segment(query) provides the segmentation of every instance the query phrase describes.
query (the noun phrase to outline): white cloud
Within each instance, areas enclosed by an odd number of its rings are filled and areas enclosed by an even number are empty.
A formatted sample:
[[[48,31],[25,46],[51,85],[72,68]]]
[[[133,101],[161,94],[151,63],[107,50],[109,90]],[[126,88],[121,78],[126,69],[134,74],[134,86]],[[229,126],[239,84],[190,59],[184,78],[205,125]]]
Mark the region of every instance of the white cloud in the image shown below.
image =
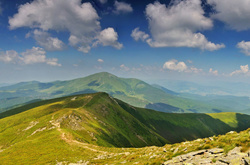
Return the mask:
[[[201,0],[186,0],[182,1],[178,1],[174,2],[171,6],[167,7],[163,4],[156,2],[152,4],[147,5],[146,10],[146,16],[149,23],[149,27],[152,37],[145,41],[152,47],[184,47],[199,48],[203,50],[207,50],[212,51],[220,49],[226,46],[223,44],[215,44],[207,40],[205,36],[197,31],[207,30],[212,28],[213,24],[212,20],[204,16],[204,12],[201,6]],[[137,34],[139,31],[141,34],[144,32],[137,30]],[[140,39],[143,37],[138,37],[136,38]]]
[[[246,30],[250,29],[250,21],[249,23],[250,15],[250,9],[249,11],[250,5],[250,1],[248,0],[208,0],[207,2],[211,5],[212,5],[216,12],[216,13],[212,15],[212,17],[221,21],[225,23],[232,29],[239,31]]]
[[[0,61],[2,61],[6,63],[15,63],[18,58],[18,53],[17,52],[13,50],[11,50],[4,52],[0,52]]]
[[[37,40],[38,44],[49,50],[52,49],[61,49],[63,44],[58,38],[52,38],[48,33],[49,31],[64,32],[69,32],[69,44],[74,47],[78,50],[88,54],[92,46],[96,41],[101,32],[100,19],[96,11],[93,6],[89,2],[81,3],[81,0],[34,0],[33,2],[27,3],[18,7],[18,13],[9,19],[10,29],[15,29],[23,27],[28,27],[34,29],[39,29],[39,32],[48,32],[42,34],[42,39],[37,37],[35,39]],[[116,40],[111,43],[102,43],[104,46],[110,44],[118,49],[122,46],[117,42],[117,38],[115,38]],[[44,42],[47,41],[53,45],[49,47],[50,46]],[[113,32],[113,36],[118,37],[117,33]]]
[[[124,71],[129,71],[131,69],[123,64],[121,66],[120,64],[120,69]]]
[[[249,66],[247,65],[243,66],[242,64],[240,67],[240,70],[233,71],[230,75],[231,76],[241,74],[245,74],[249,73]]]
[[[45,50],[52,51],[60,51],[64,49],[65,48],[65,44],[60,40],[57,38],[55,38],[51,37],[49,33],[44,31],[38,30],[37,29],[32,32],[33,33],[29,33],[25,36],[28,37],[32,36],[35,40],[36,40],[38,45],[42,46]]]
[[[117,32],[114,31],[114,29],[109,27],[110,28],[107,28],[101,31],[99,37],[98,35],[98,40],[95,44],[95,45],[100,44],[104,46],[111,46],[117,49],[121,49],[123,46],[122,44],[118,42],[118,36]]]
[[[211,67],[209,70],[209,73],[213,75],[218,76],[218,70],[213,70]]]
[[[238,47],[241,51],[243,53],[248,56],[250,56],[250,41],[246,42],[244,41],[239,42],[237,45],[237,49]]]
[[[204,71],[201,69],[196,68],[192,66],[193,67],[191,67],[187,70],[184,72],[193,73],[200,73]]]
[[[97,60],[99,63],[103,63],[105,61],[103,59],[99,59]]]
[[[114,5],[115,9],[114,8],[114,13],[118,14],[127,13],[133,12],[133,9],[130,4],[123,2],[121,2],[115,1]]]
[[[164,69],[176,71],[180,72],[193,73],[200,73],[204,70],[201,69],[197,69],[199,68],[193,67],[194,66],[189,67],[184,63],[186,62],[178,62],[177,60],[173,59],[174,60],[170,60],[164,63],[163,68]]]
[[[179,62],[176,60],[171,60],[166,62],[165,62],[163,66],[163,69],[167,69],[176,71],[181,72],[186,71],[188,69],[187,65],[183,62]]]
[[[99,0],[99,2],[103,4],[107,3],[107,0]]]
[[[31,48],[33,49],[29,49],[22,53],[21,54],[20,58],[23,63],[26,64],[42,63],[45,63],[46,61],[46,52],[43,48],[35,47]]]
[[[136,28],[132,31],[131,36],[135,41],[142,40],[140,41],[144,41],[149,38],[149,35],[142,31],[140,31],[138,27]]]
[[[51,58],[53,59],[48,59],[46,60],[46,64],[53,66],[62,66],[62,65],[58,63],[58,59],[56,58]]]
[[[58,59],[54,58],[48,59],[46,56],[46,52],[43,48],[35,47],[31,48],[33,49],[29,49],[24,52],[23,52],[19,54],[16,51],[12,50],[0,53],[0,61],[2,61],[6,63],[16,63],[28,65],[31,64],[41,63],[45,63],[52,66],[61,66],[61,64],[58,64]]]

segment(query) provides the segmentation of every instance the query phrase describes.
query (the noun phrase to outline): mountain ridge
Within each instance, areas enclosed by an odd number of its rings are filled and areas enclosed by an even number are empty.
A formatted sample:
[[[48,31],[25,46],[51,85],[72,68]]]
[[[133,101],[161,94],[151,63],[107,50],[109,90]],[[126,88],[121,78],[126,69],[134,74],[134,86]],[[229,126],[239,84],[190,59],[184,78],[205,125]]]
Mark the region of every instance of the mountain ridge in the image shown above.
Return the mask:
[[[177,144],[170,145],[165,143],[170,143],[181,142],[189,140],[221,134],[234,130],[239,131],[246,129],[250,127],[250,116],[242,114],[230,113],[204,114],[183,114],[167,113],[146,109],[134,107],[120,100],[113,98],[108,93],[99,92],[99,93],[70,96],[43,101],[24,106],[23,111],[19,111],[19,113],[6,115],[4,118],[0,119],[0,161],[5,164],[14,164],[18,162],[25,164],[55,164],[59,162],[66,164],[66,162],[77,162],[81,160],[86,160],[100,164],[115,162],[121,160],[126,160],[128,165],[136,160],[155,162],[161,161],[161,163],[174,156],[183,152],[183,148]],[[207,140],[197,140],[198,144],[187,151],[205,148],[207,144],[201,144],[209,141]],[[153,151],[159,154],[170,152],[167,157],[151,157],[146,155]],[[40,159],[34,159],[38,154]],[[148,158],[139,158],[140,155]],[[170,151],[170,146],[175,149]],[[211,147],[217,145],[211,143]],[[152,147],[155,146],[164,146],[165,147]]]
[[[0,118],[7,118],[12,116],[21,115],[24,113],[32,112],[32,110],[37,109],[37,112],[42,114],[46,111],[50,111],[47,113],[52,113],[61,111],[66,113],[68,111],[72,112],[74,117],[77,113],[80,119],[84,112],[92,116],[92,118],[97,118],[101,121],[105,121],[113,128],[117,128],[114,130],[121,130],[117,125],[119,123],[123,123],[125,129],[129,126],[128,132],[135,129],[134,133],[142,132],[139,130],[143,130],[143,135],[153,134],[161,141],[153,143],[155,144],[162,145],[170,141],[171,143],[180,142],[184,140],[192,140],[196,138],[216,135],[233,130],[239,131],[250,127],[250,116],[241,114],[233,113],[203,114],[183,114],[167,113],[146,109],[134,107],[120,100],[113,98],[108,94],[103,92],[98,93],[70,96],[32,103],[0,114]],[[106,127],[101,124],[100,128],[106,130]],[[40,111],[41,107],[48,107],[42,110]],[[126,134],[123,130],[121,134],[125,135]],[[132,126],[131,123],[138,123]],[[144,144],[150,144],[150,142],[146,142]],[[107,135],[106,139],[111,137]],[[119,132],[117,136],[121,136]],[[108,131],[111,128],[107,127]],[[150,133],[146,130],[150,130]],[[131,145],[135,147],[137,145]],[[137,135],[142,137],[142,135]],[[151,139],[150,141],[155,141]],[[129,143],[126,143],[127,146]]]
[[[116,76],[106,72],[101,72],[82,78],[72,80],[64,81],[58,81],[46,83],[31,82],[23,83],[6,87],[0,88],[0,101],[2,108],[5,108],[13,106],[13,103],[20,104],[31,101],[33,99],[47,99],[71,95],[79,94],[100,92],[104,92],[108,93],[114,97],[124,101],[134,106],[141,107],[148,107],[159,111],[172,112],[197,112],[201,113],[208,112],[215,112],[216,107],[213,107],[207,104],[202,103],[167,93],[160,89],[154,87],[145,82],[138,79],[130,78],[120,78]],[[14,99],[8,99],[13,97],[15,97]],[[218,111],[224,111],[223,109]],[[7,109],[3,109],[3,111]]]

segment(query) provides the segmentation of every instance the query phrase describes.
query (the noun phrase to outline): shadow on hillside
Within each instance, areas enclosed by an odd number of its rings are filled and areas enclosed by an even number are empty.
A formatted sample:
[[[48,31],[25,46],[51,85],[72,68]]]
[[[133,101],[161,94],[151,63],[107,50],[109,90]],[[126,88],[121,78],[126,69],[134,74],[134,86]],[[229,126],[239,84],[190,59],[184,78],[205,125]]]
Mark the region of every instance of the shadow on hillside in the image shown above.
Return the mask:
[[[150,103],[146,105],[145,108],[150,109],[156,110],[161,112],[172,113],[181,113],[185,111],[180,108],[175,107],[168,104],[162,103],[154,103],[152,104]]]
[[[241,114],[236,114],[236,118],[238,122],[238,126],[237,131],[242,131],[247,129],[250,128],[250,119],[249,115]]]

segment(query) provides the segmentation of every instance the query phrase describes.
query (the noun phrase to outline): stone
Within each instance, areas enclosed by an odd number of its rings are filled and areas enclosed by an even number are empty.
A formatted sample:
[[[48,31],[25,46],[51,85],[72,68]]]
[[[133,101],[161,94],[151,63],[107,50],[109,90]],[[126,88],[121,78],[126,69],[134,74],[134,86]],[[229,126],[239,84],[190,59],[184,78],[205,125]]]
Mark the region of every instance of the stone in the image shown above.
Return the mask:
[[[234,131],[229,131],[231,132],[227,132],[230,134],[237,133]]]
[[[230,164],[230,160],[227,158],[220,158],[219,161],[225,164]]]
[[[188,153],[189,155],[194,156],[198,155],[202,155],[206,152],[208,151],[206,150],[201,150],[197,151]]]
[[[178,152],[179,148],[176,148],[173,153],[174,154],[176,154]]]
[[[198,164],[203,165],[207,165],[212,164],[212,160],[208,159],[201,159],[198,163]]]
[[[169,160],[165,162],[164,161],[163,165],[172,165],[173,163],[173,161],[171,160]]]
[[[237,155],[235,154],[240,153],[241,147],[235,147],[235,148],[229,151],[228,154],[229,155]]]
[[[223,153],[224,150],[219,148],[215,148],[208,151],[210,152],[208,153],[215,154]]]

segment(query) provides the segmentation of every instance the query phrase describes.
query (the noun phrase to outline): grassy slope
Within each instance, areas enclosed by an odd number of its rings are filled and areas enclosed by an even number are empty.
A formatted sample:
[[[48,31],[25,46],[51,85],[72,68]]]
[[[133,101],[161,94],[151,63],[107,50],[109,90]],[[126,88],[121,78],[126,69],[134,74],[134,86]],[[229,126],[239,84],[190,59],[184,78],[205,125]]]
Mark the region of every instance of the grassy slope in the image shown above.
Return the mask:
[[[124,146],[129,147],[131,146],[138,147],[149,145],[162,145],[168,142],[178,142],[197,138],[210,136],[227,132],[231,130],[242,130],[250,127],[250,116],[233,113],[209,114],[184,114],[164,113],[146,109],[136,108],[129,105],[119,100],[114,99],[105,93],[97,93],[95,94],[79,95],[60,98],[33,103],[0,114],[0,118],[4,118],[0,121],[1,129],[4,130],[15,126],[19,126],[25,123],[26,125],[32,121],[38,120],[43,122],[43,127],[49,128],[49,124],[48,121],[54,120],[60,123],[61,127],[72,133],[74,137],[88,143],[104,146],[115,146],[120,147]]]
[[[177,140],[193,139],[198,137],[209,136],[215,134],[221,134],[230,130],[241,130],[250,127],[250,116],[232,113],[212,114],[167,114],[150,110],[135,108],[121,101],[112,98],[108,95],[104,93],[98,93],[94,94],[72,96],[34,103],[18,109],[21,113],[0,119],[0,162],[4,164],[15,164],[18,162],[22,164],[41,164],[61,162],[76,162],[82,160],[90,161],[90,163],[100,163],[102,164],[114,162],[120,163],[126,161],[127,164],[138,161],[142,163],[151,162],[156,162],[161,163],[167,159],[178,154],[181,150],[174,154],[173,149],[166,154],[163,150],[180,147],[177,145],[167,145],[162,148],[153,147],[124,149],[120,148],[111,148],[99,147],[95,145],[108,146],[110,147],[115,146],[121,147],[128,146],[140,147],[150,145],[163,145],[169,141],[173,142]],[[228,149],[227,138],[218,137],[217,140],[210,144],[199,144],[205,142],[199,141],[186,151],[190,151],[219,145]],[[245,144],[248,138],[244,135],[237,143],[230,139],[230,147],[241,144]],[[8,114],[14,114],[14,112]]]
[[[80,94],[85,93],[106,92],[114,97],[124,101],[134,106],[141,107],[149,107],[159,111],[172,112],[172,111],[179,112],[190,112],[209,113],[213,112],[214,107],[200,102],[182,98],[165,92],[146,83],[137,79],[130,79],[120,78],[106,72],[102,72],[82,78],[72,80],[68,81],[58,81],[49,83],[29,82],[25,83],[21,83],[7,87],[0,88],[0,107],[0,111],[7,110],[3,108],[10,107],[15,104],[19,104],[24,103],[33,99],[44,99],[60,97],[68,95]],[[163,103],[161,108],[158,103]]]

